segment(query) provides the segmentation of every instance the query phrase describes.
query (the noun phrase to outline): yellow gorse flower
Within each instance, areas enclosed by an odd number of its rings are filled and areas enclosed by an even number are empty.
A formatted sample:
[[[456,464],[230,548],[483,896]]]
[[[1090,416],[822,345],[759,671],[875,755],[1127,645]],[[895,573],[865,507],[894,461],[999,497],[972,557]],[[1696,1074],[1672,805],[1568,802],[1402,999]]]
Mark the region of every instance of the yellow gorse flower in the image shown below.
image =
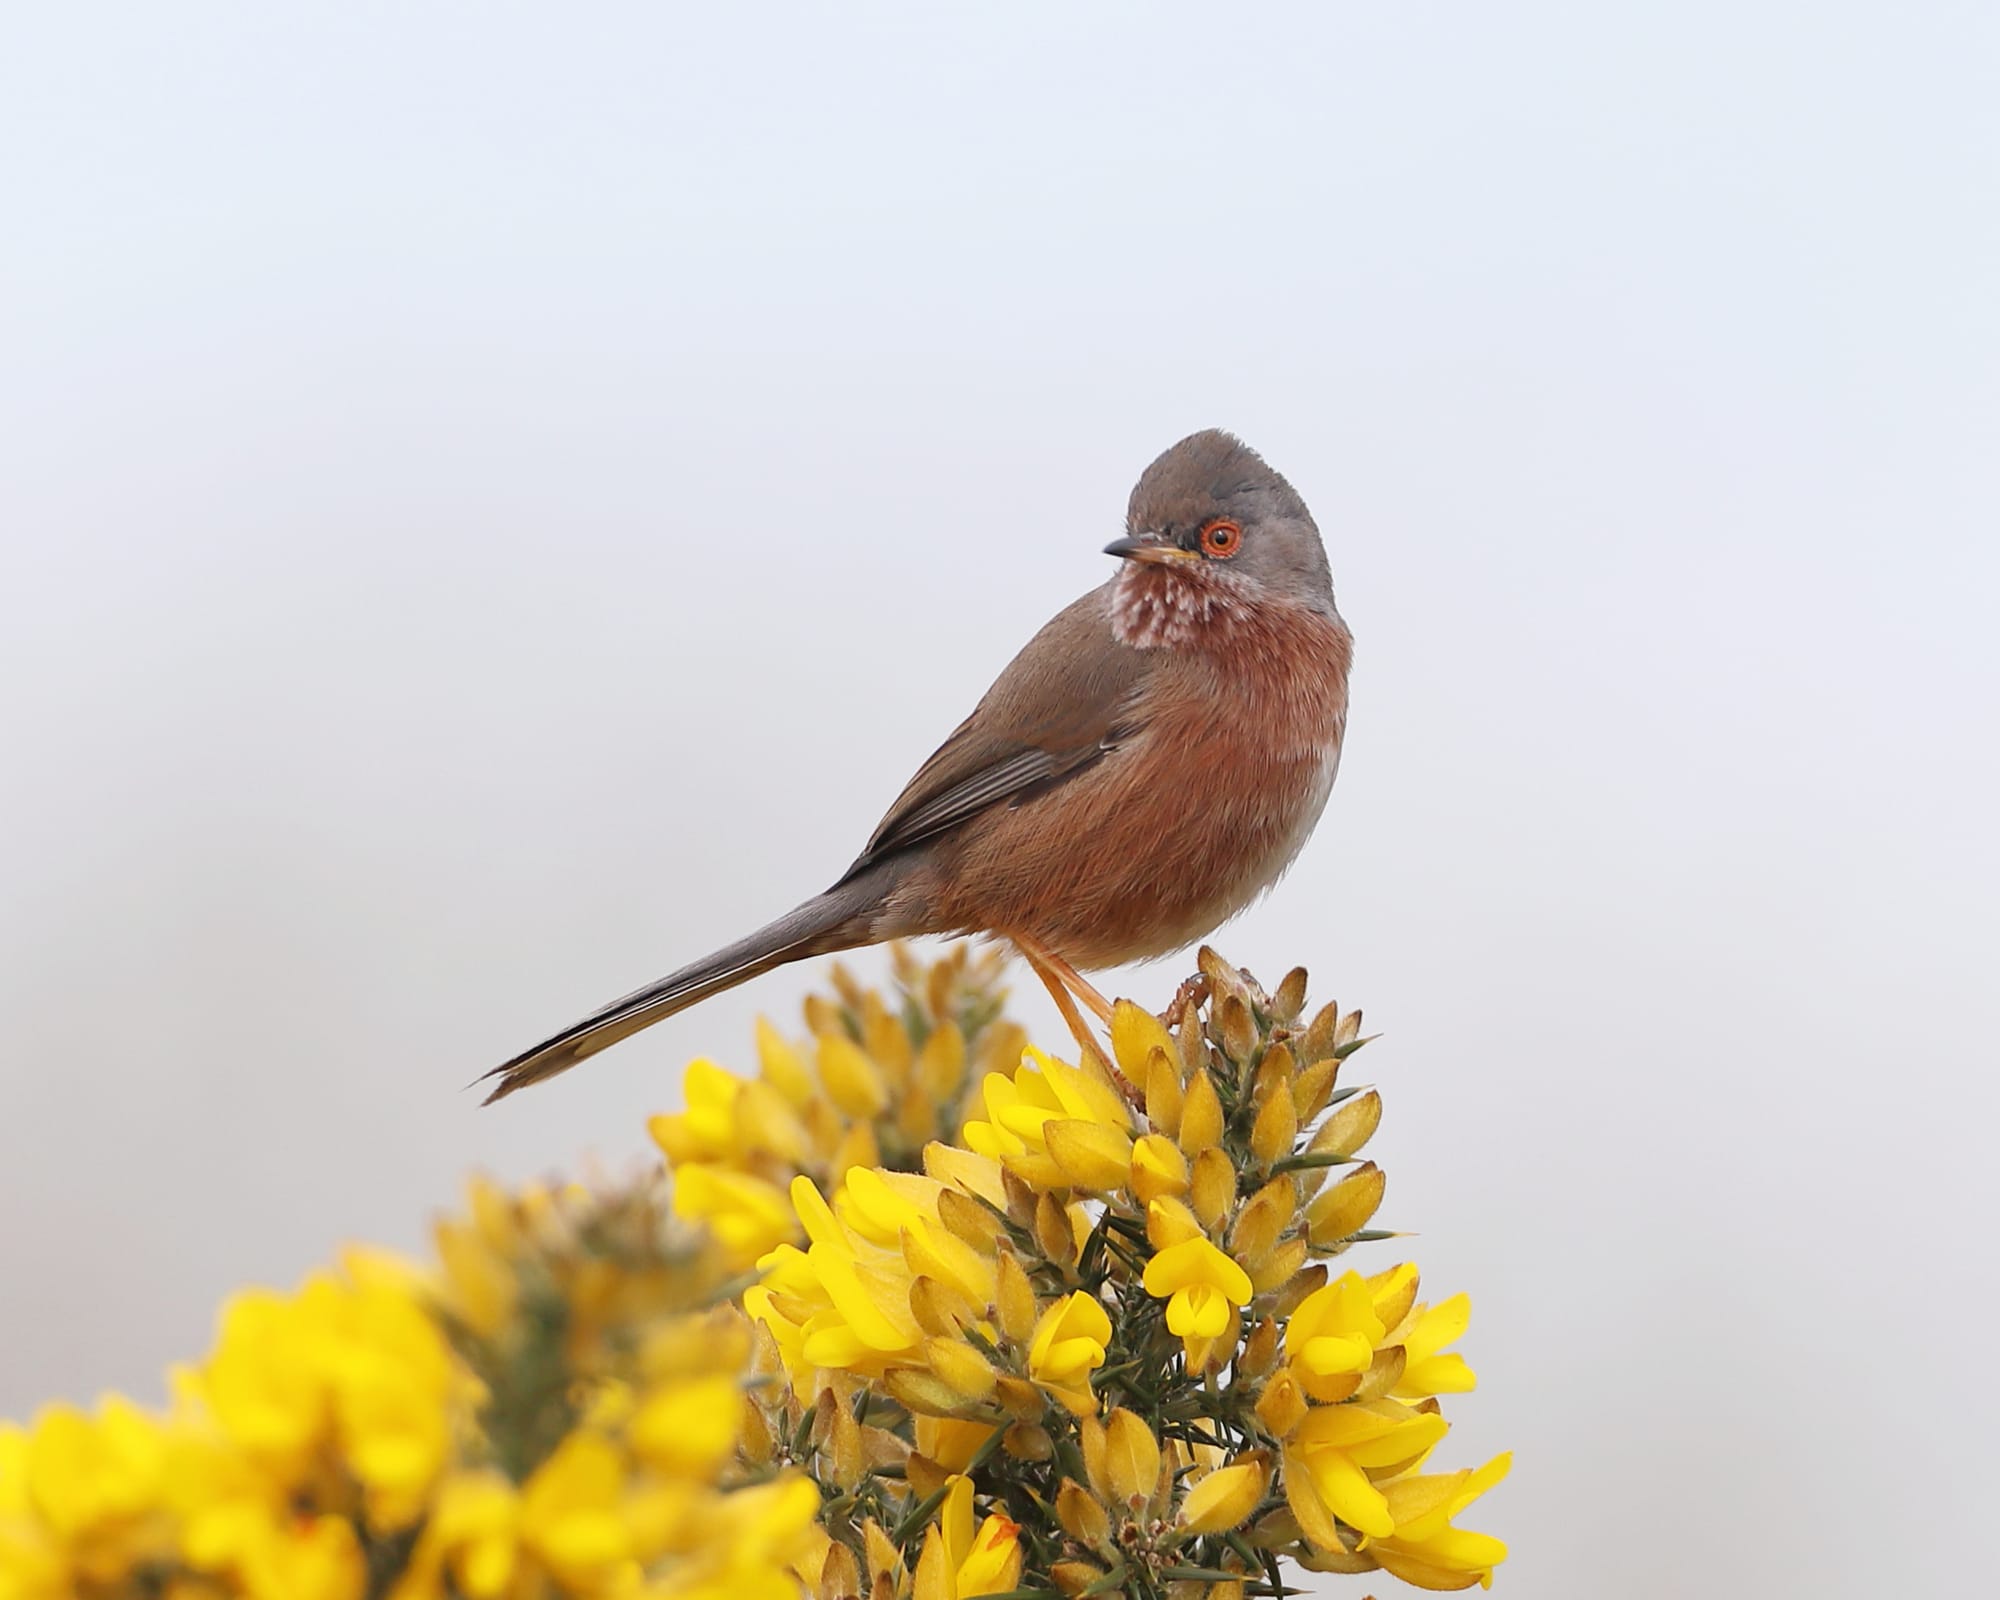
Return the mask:
[[[1108,1079],[1091,1065],[1074,1066],[1029,1047],[1026,1063],[1014,1072],[990,1072],[982,1085],[983,1117],[966,1121],[962,1136],[966,1148],[994,1160],[1034,1188],[1106,1188],[1123,1182],[1129,1173],[1132,1148],[1128,1108]]]
[[[1249,1302],[1253,1293],[1249,1277],[1239,1265],[1206,1238],[1194,1236],[1167,1247],[1154,1256],[1143,1275],[1145,1290],[1157,1298],[1168,1298],[1167,1322],[1170,1330],[1188,1340],[1211,1340],[1228,1328],[1233,1312]]]
[[[953,1477],[935,1525],[927,1536],[915,1577],[915,1600],[970,1600],[977,1596],[1001,1593],[1016,1587],[1022,1564],[1018,1525],[999,1513],[988,1515],[975,1531],[972,1483],[966,1477]]]
[[[1077,1292],[1046,1308],[1037,1322],[1030,1347],[1029,1372],[1031,1378],[1079,1415],[1093,1410],[1096,1404],[1089,1385],[1090,1374],[1103,1364],[1112,1329],[1109,1317],[1103,1306],[1086,1293]]]
[[[1395,1521],[1379,1482],[1411,1469],[1443,1438],[1448,1426],[1441,1415],[1418,1411],[1393,1400],[1377,1399],[1314,1409],[1292,1433],[1285,1450],[1294,1512],[1310,1538],[1329,1550],[1340,1545],[1332,1525],[1336,1519],[1367,1537],[1384,1537],[1394,1533]]]
[[[1399,1340],[1405,1354],[1404,1372],[1393,1392],[1406,1399],[1467,1392],[1475,1388],[1476,1376],[1460,1354],[1443,1349],[1465,1335],[1470,1319],[1470,1297],[1460,1293],[1432,1307],[1417,1306]]]
[[[1448,1591],[1470,1587],[1474,1582],[1490,1589],[1494,1570],[1506,1557],[1506,1544],[1492,1536],[1456,1528],[1451,1520],[1477,1498],[1506,1477],[1512,1457],[1504,1452],[1479,1468],[1443,1474],[1410,1474],[1386,1484],[1384,1492],[1396,1531],[1371,1543],[1369,1551],[1385,1570],[1419,1588]]]
[[[913,1277],[900,1252],[850,1227],[830,1207],[810,1179],[794,1179],[791,1195],[811,1244],[806,1252],[782,1245],[765,1260],[765,1282],[747,1301],[753,1317],[782,1331],[778,1342],[789,1358],[796,1349],[796,1369],[837,1368],[878,1376],[893,1362],[919,1363],[923,1332],[910,1309],[909,1298]]]

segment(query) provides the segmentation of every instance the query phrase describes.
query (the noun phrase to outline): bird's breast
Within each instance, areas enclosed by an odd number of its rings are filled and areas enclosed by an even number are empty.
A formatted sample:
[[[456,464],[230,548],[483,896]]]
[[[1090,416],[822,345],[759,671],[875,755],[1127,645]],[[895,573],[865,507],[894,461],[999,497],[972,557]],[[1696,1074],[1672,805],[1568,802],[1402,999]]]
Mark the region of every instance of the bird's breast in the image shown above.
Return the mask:
[[[948,876],[963,896],[962,924],[1032,934],[1081,967],[1096,968],[1168,953],[1189,946],[1251,901],[1285,870],[1312,832],[1335,780],[1346,719],[1350,636],[1338,617],[1299,606],[1266,604],[1232,620],[1227,648],[1163,647],[1132,715],[1138,729],[1087,772],[1015,808],[996,810],[969,832]]]
[[[1158,819],[1191,893],[1168,898],[1186,901],[1189,922],[1209,921],[1186,938],[1198,938],[1268,888],[1294,860],[1317,825],[1337,776],[1347,717],[1351,637],[1339,617],[1293,606],[1265,605],[1235,620],[1222,647],[1178,652],[1177,675],[1194,681],[1190,689],[1163,693],[1158,734],[1163,747],[1200,753],[1200,768],[1183,793],[1193,803],[1179,817]]]

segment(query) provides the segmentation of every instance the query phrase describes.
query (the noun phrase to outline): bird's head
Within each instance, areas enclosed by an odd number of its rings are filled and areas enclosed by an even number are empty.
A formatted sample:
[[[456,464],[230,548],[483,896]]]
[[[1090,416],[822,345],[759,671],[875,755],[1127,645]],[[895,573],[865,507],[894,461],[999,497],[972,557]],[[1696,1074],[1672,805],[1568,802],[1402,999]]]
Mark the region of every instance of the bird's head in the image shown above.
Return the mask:
[[[1179,612],[1194,622],[1220,619],[1236,608],[1282,601],[1331,615],[1334,609],[1330,570],[1319,532],[1304,502],[1288,482],[1245,443],[1221,430],[1204,430],[1175,443],[1147,468],[1130,495],[1125,535],[1105,548],[1129,564],[1115,588],[1138,633],[1156,631],[1139,625],[1147,614]]]

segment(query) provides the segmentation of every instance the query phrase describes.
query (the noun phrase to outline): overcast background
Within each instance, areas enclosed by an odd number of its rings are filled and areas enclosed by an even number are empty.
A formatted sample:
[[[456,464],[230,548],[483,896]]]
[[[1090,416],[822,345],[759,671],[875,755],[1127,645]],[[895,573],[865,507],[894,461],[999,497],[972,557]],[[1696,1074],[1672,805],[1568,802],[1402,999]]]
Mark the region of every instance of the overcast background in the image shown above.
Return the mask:
[[[1990,4],[1577,4],[887,8],[409,5],[16,8],[0,65],[0,1416],[115,1386],[157,1396],[163,1364],[201,1351],[218,1298],[243,1281],[288,1283],[349,1237],[413,1247],[472,1167],[514,1177],[649,1159],[643,1127],[695,1052],[745,1064],[756,1011],[792,1020],[812,969],[775,974],[490,1112],[461,1085],[552,1027],[781,911],[838,873],[907,776],[1044,617],[1105,576],[1131,480],[1159,449],[1199,426],[1235,428],[1292,478],[1319,516],[1360,651],[1348,756],[1326,820],[1291,877],[1219,942],[1268,978],[1297,961],[1387,1035],[1364,1058],[1390,1109],[1376,1148],[1434,1290],[1469,1289],[1480,1391],[1455,1405],[1454,1463],[1515,1447],[1516,1475],[1471,1518],[1514,1544],[1499,1590],[1523,1597],[1958,1595],[1990,1575],[1995,1469],[1996,727],[2000,727],[2000,11]],[[1186,962],[1110,981],[1158,1003]]]

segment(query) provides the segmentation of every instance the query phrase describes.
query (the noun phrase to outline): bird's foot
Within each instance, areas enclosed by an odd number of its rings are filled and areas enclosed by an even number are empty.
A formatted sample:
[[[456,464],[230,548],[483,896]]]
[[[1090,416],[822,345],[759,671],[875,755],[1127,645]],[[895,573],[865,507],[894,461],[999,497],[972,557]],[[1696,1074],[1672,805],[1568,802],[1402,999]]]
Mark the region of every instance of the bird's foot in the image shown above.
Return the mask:
[[[1170,1029],[1178,1025],[1187,1009],[1191,1006],[1197,1009],[1208,1001],[1211,995],[1211,984],[1206,974],[1196,973],[1183,980],[1166,1008],[1160,1015],[1161,1021]]]

